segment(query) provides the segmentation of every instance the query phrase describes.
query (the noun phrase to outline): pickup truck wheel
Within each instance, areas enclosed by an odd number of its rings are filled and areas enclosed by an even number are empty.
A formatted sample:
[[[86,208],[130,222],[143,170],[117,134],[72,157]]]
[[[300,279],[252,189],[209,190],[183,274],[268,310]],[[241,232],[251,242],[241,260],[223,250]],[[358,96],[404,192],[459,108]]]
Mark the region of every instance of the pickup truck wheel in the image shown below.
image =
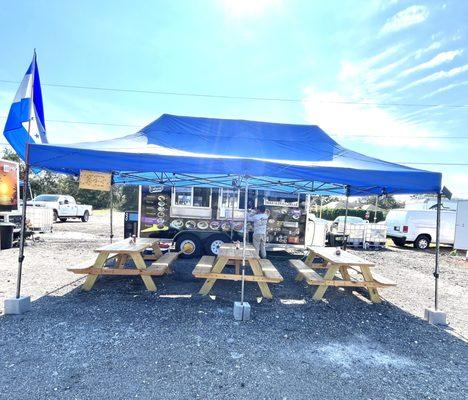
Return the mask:
[[[414,246],[416,249],[423,250],[424,250],[430,247],[431,239],[429,235],[421,234],[423,235],[419,235],[414,242]]]
[[[89,218],[89,212],[86,210],[81,218],[82,222],[88,222]]]
[[[183,234],[176,238],[176,244],[175,242],[176,251],[180,252],[179,258],[193,258],[200,257],[203,253],[203,246],[201,241],[196,235],[190,234]]]
[[[59,217],[58,216],[58,212],[55,210],[53,210],[53,221],[55,222],[57,221]]]
[[[61,218],[59,218],[61,222],[66,222],[67,220],[67,218],[59,217]]]

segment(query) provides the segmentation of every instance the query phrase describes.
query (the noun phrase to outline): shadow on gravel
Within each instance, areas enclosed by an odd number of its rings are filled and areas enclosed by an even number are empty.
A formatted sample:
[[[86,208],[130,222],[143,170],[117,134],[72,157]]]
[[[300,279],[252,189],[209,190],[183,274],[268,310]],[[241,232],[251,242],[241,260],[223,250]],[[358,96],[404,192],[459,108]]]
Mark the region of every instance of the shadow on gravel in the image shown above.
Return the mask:
[[[196,295],[203,282],[190,275],[196,261],[177,260],[173,275],[155,279],[158,289],[157,293],[146,292],[140,278],[102,277],[90,293],[64,287],[35,301],[31,312],[24,316],[0,316],[0,386],[9,399],[29,397],[34,398],[173,398],[177,399],[210,398],[301,399],[307,397],[330,399],[368,398],[377,399],[466,398],[467,379],[466,374],[468,351],[466,342],[407,313],[387,302],[377,305],[369,303],[365,292],[331,289],[326,292],[326,301],[314,303],[308,287],[294,282],[294,272],[288,267],[287,258],[281,255],[270,258],[285,278],[282,284],[270,285],[275,299],[256,302],[260,294],[257,284],[246,284],[246,298],[252,306],[253,320],[243,323],[233,321],[232,303],[240,298],[240,283],[217,281],[212,292],[213,298]]]

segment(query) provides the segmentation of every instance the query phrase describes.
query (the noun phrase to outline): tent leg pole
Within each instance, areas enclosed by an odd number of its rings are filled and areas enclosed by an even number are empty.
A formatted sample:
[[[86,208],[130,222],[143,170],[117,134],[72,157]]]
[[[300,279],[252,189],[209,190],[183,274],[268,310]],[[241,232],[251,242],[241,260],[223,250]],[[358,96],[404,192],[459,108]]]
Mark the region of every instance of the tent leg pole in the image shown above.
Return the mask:
[[[244,296],[245,274],[245,269],[246,259],[245,255],[247,236],[247,218],[248,196],[248,181],[246,180],[245,190],[244,209],[244,214],[243,237],[243,242],[242,265],[242,269],[241,292],[241,305],[243,305],[244,301]]]
[[[438,286],[439,272],[440,250],[440,229],[441,207],[441,195],[442,194],[438,193],[437,198],[437,205],[436,228],[436,241],[435,264],[434,276],[435,280],[435,289],[434,308],[436,312],[438,309]]]
[[[346,186],[346,194],[345,213],[344,226],[343,230],[343,234],[342,249],[345,250],[347,249],[347,238],[346,234],[347,220],[348,215],[349,199],[350,190],[349,186]]]
[[[111,180],[110,193],[109,191],[110,203],[110,244],[111,242],[112,244],[114,235],[113,234],[113,185]]]
[[[439,273],[440,251],[440,228],[441,206],[441,193],[438,193],[437,198],[437,205],[436,228],[436,241],[435,264],[435,269],[433,274],[435,279],[434,286],[434,309],[426,308],[424,314],[425,320],[432,324],[446,326],[447,324],[447,316],[445,312],[439,310],[438,287]]]
[[[319,196],[320,200],[320,204],[319,208],[320,206],[319,213],[319,217],[321,220],[322,216],[322,197],[321,195]]]
[[[18,263],[17,281],[16,290],[16,299],[19,299],[21,294],[21,286],[22,270],[24,258],[25,237],[26,225],[27,196],[29,184],[29,174],[30,170],[29,161],[29,142],[26,146],[25,157],[25,167],[23,185],[23,192],[22,215],[21,226],[20,241]]]
[[[377,221],[377,215],[378,201],[379,197],[380,196],[376,195],[376,200],[374,214],[374,225]]]
[[[235,192],[235,188],[233,187],[231,199],[232,200],[231,217],[231,222],[230,226],[231,226],[230,235],[231,241],[233,238],[233,234],[234,230],[233,229],[234,221],[235,203],[235,198],[234,196]]]

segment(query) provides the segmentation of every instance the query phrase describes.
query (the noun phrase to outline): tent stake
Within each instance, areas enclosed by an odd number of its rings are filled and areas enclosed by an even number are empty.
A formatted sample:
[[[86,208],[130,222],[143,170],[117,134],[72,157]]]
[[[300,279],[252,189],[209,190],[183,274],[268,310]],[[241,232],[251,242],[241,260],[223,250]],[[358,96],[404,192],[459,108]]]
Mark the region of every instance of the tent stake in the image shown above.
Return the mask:
[[[343,232],[342,249],[345,250],[347,249],[347,240],[346,231],[348,212],[349,200],[350,188],[348,184],[346,187],[346,196],[345,211],[345,215]]]

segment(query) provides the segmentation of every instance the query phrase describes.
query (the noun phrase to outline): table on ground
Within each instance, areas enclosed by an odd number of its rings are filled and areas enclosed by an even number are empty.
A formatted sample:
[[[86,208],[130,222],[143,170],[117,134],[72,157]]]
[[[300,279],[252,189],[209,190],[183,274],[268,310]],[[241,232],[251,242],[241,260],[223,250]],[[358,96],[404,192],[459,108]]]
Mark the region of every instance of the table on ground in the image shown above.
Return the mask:
[[[150,291],[156,291],[156,286],[151,276],[151,271],[148,270],[145,263],[145,259],[149,259],[153,260],[159,258],[162,254],[159,245],[159,239],[143,238],[138,238],[135,243],[131,243],[129,239],[120,241],[100,247],[94,250],[98,255],[95,262],[90,269],[83,286],[83,290],[90,291],[99,275],[140,275],[146,287]],[[106,263],[111,257],[116,259],[115,268],[104,268]],[[132,259],[137,269],[128,269],[124,267],[128,259]],[[154,255],[145,256],[143,253],[148,248],[152,248]]]
[[[233,243],[225,243],[220,246],[218,255],[208,273],[197,275],[200,277],[206,277],[206,280],[200,291],[200,294],[208,294],[213,286],[217,279],[226,280],[231,280],[240,281],[242,277],[240,270],[243,257],[243,247],[241,243],[240,247]],[[265,275],[264,270],[271,272],[273,268],[279,276],[279,274],[268,260],[261,260],[253,245],[247,244],[245,250],[246,267],[249,265],[254,275],[250,275],[245,274],[245,282],[257,282],[263,297],[271,299],[272,295],[267,282],[274,283],[282,281],[277,278],[273,279]],[[228,263],[235,264],[235,273],[223,273],[223,270]],[[262,262],[269,265],[262,269]]]
[[[313,300],[320,300],[329,286],[359,286],[367,288],[372,302],[376,303],[381,301],[377,288],[379,286],[387,286],[383,281],[383,277],[377,281],[372,274],[371,269],[375,264],[346,251],[341,249],[337,255],[337,249],[333,247],[322,247],[308,246],[309,253],[305,261],[306,265],[314,269],[326,269],[326,273],[323,277],[323,281],[314,293]],[[350,271],[362,274],[363,280],[352,279],[350,275]],[[323,263],[319,264],[313,263],[315,258],[323,259]],[[339,270],[342,280],[335,279],[335,275]],[[388,286],[393,285],[389,283]]]

